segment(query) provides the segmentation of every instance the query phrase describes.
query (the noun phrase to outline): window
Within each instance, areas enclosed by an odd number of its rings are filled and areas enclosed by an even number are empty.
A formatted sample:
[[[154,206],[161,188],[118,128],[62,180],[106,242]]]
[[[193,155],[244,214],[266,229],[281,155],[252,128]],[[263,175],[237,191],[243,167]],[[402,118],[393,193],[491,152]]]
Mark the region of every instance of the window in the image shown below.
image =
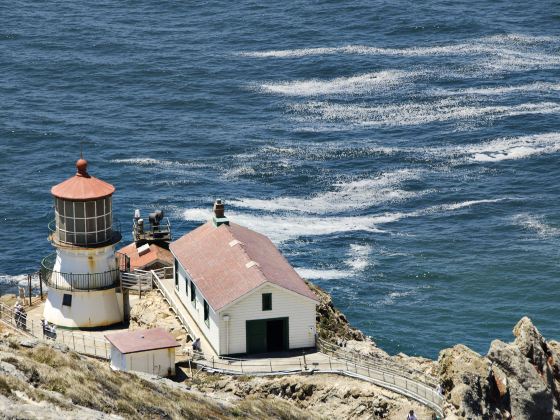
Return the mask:
[[[70,307],[72,303],[72,295],[68,294],[64,294],[63,297],[62,305]]]
[[[178,261],[176,258],[174,261],[175,273],[174,271],[175,282],[175,286],[178,291],[179,287],[179,284]]]
[[[268,311],[272,310],[272,294],[270,293],[266,293],[262,294],[262,310],[264,311]]]
[[[209,328],[209,306],[205,299],[204,301],[204,321]]]
[[[196,306],[196,287],[193,281],[191,281],[190,284],[191,302],[192,303],[195,308]]]

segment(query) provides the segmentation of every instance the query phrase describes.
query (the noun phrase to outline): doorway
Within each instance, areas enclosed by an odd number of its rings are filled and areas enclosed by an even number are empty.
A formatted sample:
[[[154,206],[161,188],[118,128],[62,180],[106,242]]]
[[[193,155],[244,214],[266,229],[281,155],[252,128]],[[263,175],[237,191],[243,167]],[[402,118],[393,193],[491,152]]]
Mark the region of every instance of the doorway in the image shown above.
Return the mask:
[[[289,349],[289,318],[280,318],[246,321],[246,353],[253,354],[286,351]]]

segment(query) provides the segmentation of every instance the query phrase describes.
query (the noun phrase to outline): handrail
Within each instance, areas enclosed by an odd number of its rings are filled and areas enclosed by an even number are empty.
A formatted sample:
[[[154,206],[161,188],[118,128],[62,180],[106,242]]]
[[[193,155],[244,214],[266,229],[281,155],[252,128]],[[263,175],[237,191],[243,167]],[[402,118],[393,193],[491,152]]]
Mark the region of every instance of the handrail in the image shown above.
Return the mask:
[[[158,289],[168,303],[171,308],[175,313],[182,325],[191,337],[193,341],[198,338],[190,327],[188,322],[174,302],[164,286],[159,276],[157,275],[156,270],[151,270],[152,278]]]
[[[0,303],[0,321],[9,326],[27,335],[40,339],[50,340],[64,344],[69,348],[79,353],[95,357],[102,359],[109,360],[111,352],[109,342],[103,338],[97,338],[89,335],[79,334],[59,328],[55,333],[46,331],[40,323],[32,319],[27,321],[27,314],[19,315],[11,308],[4,304]]]
[[[372,367],[403,376],[408,376],[413,375],[415,379],[428,385],[436,389],[438,382],[436,378],[424,372],[398,364],[388,359],[375,358],[368,355],[363,355],[359,353],[345,349],[334,344],[317,337],[317,348],[325,354],[331,354],[341,359],[355,362]]]
[[[54,266],[56,259],[56,253],[49,255],[42,260],[40,269],[42,281],[49,287],[62,290],[67,290],[71,291],[76,290],[80,291],[101,290],[113,288],[117,286],[119,281],[119,277],[120,269],[115,269],[98,273],[65,273],[54,270]]]
[[[201,352],[193,352],[193,359],[202,369],[218,373],[234,375],[252,375],[256,376],[279,375],[285,375],[303,373],[327,373],[340,374],[373,383],[413,399],[429,407],[439,415],[443,417],[443,397],[433,388],[416,380],[392,373],[388,373],[369,366],[364,366],[351,361],[328,356],[328,361],[310,361],[303,357],[291,358],[290,360],[260,359],[235,360],[219,357],[205,358]]]

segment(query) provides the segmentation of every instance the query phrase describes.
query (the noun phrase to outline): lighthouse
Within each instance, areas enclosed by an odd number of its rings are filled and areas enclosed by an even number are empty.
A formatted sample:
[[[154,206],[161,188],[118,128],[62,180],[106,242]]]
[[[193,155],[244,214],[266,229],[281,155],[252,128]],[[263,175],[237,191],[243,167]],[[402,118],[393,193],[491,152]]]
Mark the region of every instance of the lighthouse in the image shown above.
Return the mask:
[[[120,265],[115,252],[115,245],[121,240],[121,233],[113,226],[112,207],[112,196],[115,191],[114,186],[90,175],[87,170],[88,162],[81,157],[76,163],[77,172],[74,176],[52,187],[51,192],[54,198],[55,220],[49,225],[51,232],[49,238],[57,252],[43,259],[41,271],[43,281],[48,285],[48,294],[44,309],[44,317],[49,323],[68,328],[86,328],[107,326],[123,321],[123,301],[120,287]]]

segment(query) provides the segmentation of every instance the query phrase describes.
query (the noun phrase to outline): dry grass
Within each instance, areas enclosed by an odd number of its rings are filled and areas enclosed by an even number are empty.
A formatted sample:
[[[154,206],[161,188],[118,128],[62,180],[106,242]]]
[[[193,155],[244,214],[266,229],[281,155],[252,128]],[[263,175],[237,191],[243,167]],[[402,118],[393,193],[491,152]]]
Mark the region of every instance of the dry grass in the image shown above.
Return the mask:
[[[120,415],[126,418],[141,419],[149,418],[194,419],[250,418],[261,419],[269,418],[282,419],[308,418],[309,415],[292,405],[283,401],[267,399],[251,399],[232,406],[224,406],[212,400],[180,389],[172,388],[160,383],[155,383],[125,372],[113,372],[106,363],[82,357],[74,353],[62,353],[46,345],[40,345],[32,349],[16,347],[12,351],[5,341],[2,346],[3,354],[2,360],[15,366],[28,380],[23,381],[14,376],[0,375],[0,394],[11,398],[17,403],[14,390],[22,391],[30,398],[36,401],[47,401],[64,409],[72,409],[72,404],[107,413]]]

